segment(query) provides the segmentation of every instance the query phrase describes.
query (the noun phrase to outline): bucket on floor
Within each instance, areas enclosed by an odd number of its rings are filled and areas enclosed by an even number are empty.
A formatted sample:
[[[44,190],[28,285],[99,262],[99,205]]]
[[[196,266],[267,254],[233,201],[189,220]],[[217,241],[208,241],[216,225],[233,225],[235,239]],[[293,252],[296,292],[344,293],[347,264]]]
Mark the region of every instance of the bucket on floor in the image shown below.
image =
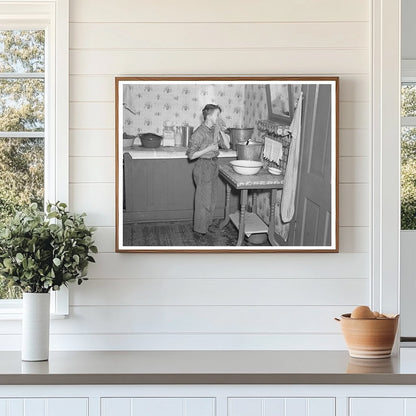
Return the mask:
[[[255,245],[259,245],[263,244],[267,241],[268,237],[267,233],[253,233],[255,234],[251,234],[247,239],[249,243]]]

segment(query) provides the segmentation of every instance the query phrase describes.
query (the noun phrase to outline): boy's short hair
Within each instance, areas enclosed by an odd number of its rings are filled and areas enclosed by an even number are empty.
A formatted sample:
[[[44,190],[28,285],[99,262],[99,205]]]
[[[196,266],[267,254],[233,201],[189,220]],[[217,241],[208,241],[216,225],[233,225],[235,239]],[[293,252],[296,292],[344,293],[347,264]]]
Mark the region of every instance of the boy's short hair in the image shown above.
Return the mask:
[[[222,111],[221,107],[215,104],[206,104],[202,111],[204,121],[205,119],[206,121],[206,117],[210,114],[217,109],[221,112],[223,112]]]

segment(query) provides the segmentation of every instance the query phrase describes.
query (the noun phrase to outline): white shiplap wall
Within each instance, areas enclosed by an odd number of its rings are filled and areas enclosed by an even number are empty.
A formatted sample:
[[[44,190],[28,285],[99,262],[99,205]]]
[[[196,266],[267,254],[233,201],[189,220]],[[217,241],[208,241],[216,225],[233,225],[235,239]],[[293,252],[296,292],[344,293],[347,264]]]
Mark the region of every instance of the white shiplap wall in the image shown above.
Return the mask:
[[[90,281],[70,291],[70,318],[52,322],[52,349],[190,349],[252,349],[344,348],[344,343],[333,317],[351,310],[356,304],[369,304],[369,208],[370,135],[369,100],[371,43],[369,0],[268,0],[255,2],[238,0],[201,2],[196,1],[70,0],[70,206],[73,211],[87,211],[89,223],[98,227],[97,238],[100,251],[96,265],[90,268]],[[336,75],[340,76],[340,254],[114,254],[114,162],[114,77],[120,75]],[[10,334],[8,340],[18,339],[20,327],[5,323],[4,330]]]

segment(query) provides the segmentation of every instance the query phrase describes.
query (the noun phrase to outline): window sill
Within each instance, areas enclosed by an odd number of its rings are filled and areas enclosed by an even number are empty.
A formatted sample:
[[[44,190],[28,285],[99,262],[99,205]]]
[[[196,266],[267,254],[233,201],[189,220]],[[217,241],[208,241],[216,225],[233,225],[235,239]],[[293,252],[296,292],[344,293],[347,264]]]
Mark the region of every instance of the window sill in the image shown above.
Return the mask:
[[[62,286],[59,291],[51,291],[51,301],[50,312],[52,320],[60,319],[64,319],[69,316],[69,291],[66,286]],[[22,299],[0,299],[0,321],[7,320],[22,320],[23,303]]]
[[[6,321],[4,320],[13,321],[21,321],[23,315],[21,311],[17,312],[5,311],[4,312],[0,312],[0,321]],[[68,314],[59,314],[51,313],[50,316],[51,320],[58,320],[70,318]]]

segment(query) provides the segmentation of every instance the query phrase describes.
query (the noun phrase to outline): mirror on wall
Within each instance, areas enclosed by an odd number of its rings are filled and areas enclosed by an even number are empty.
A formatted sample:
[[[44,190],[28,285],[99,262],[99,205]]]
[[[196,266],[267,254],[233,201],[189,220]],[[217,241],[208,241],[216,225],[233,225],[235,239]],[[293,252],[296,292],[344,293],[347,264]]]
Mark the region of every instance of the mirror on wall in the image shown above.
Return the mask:
[[[293,117],[294,112],[294,108],[293,89],[291,84],[267,84],[266,87],[266,93],[268,108],[268,116],[269,120],[277,122],[286,125],[290,125]]]

